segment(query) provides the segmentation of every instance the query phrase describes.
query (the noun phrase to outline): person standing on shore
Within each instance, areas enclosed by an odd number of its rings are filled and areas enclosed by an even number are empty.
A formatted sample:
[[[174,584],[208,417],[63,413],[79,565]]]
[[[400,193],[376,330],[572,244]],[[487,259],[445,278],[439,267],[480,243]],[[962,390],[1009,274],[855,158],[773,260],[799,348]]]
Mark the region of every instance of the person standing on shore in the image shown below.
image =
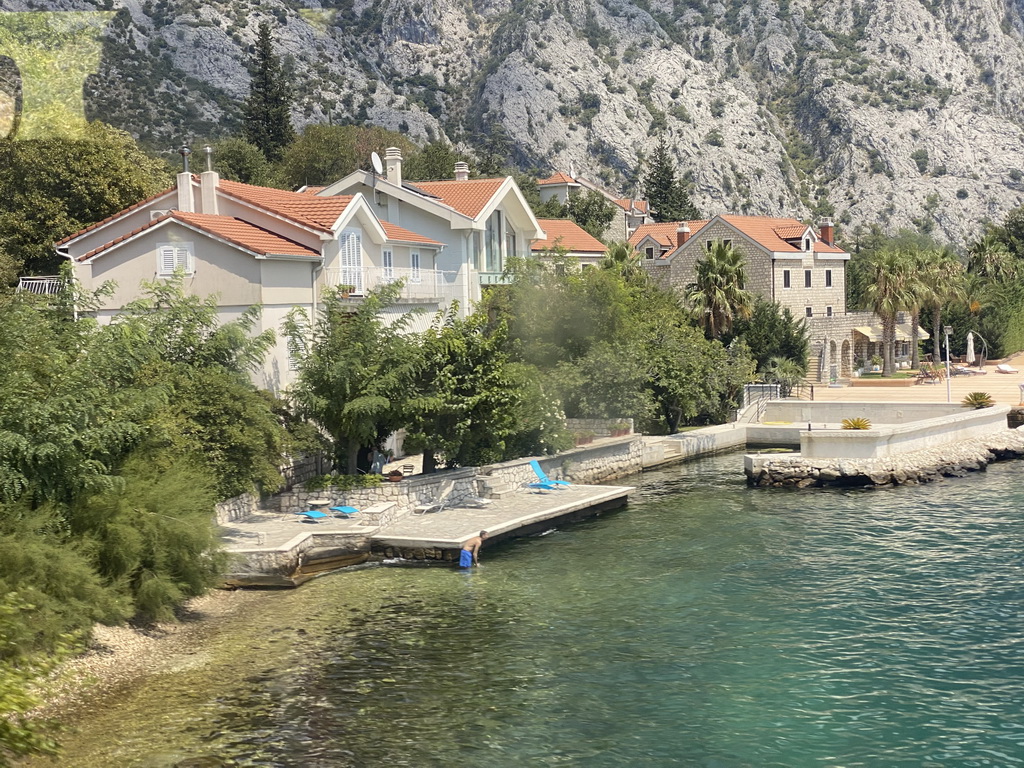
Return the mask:
[[[460,553],[459,568],[469,568],[478,565],[478,553],[483,541],[488,538],[487,532],[483,530],[477,536],[473,537],[465,542]]]

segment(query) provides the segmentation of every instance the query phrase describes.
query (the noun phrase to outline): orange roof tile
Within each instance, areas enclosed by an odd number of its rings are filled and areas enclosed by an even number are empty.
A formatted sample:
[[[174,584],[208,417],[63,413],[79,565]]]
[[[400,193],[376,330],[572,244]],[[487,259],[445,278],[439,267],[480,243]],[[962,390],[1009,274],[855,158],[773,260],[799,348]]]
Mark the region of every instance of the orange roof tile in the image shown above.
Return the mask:
[[[351,201],[353,196],[342,196],[320,197],[271,188],[255,186],[221,179],[219,186],[222,192],[288,218],[298,223],[328,232]]]
[[[170,216],[253,252],[263,255],[273,254],[312,257],[320,257],[320,252],[288,238],[283,237],[268,230],[237,218],[217,215],[186,213],[175,211]]]
[[[161,222],[165,221],[170,218],[170,214],[165,214],[157,218],[152,219],[141,226],[102,245],[78,257],[76,261],[85,261],[102,252],[152,227]]]
[[[538,186],[561,184],[578,184],[575,179],[561,172],[555,172],[551,177],[538,181]]]
[[[675,248],[677,240],[677,230],[681,222],[666,222],[640,225],[629,238],[628,242],[632,245],[636,245],[648,235],[665,248]],[[690,236],[692,237],[709,222],[705,220],[685,222],[690,229]]]
[[[721,218],[764,247],[774,252],[801,252],[802,244],[791,244],[779,234],[780,230],[786,237],[799,238],[808,228],[795,219],[752,216],[723,215]],[[818,241],[814,248],[815,252],[841,254],[846,252],[835,246]]]
[[[381,221],[388,240],[391,241],[420,244],[439,247],[445,244],[390,223],[385,221]]]
[[[140,201],[116,213],[90,225],[74,233],[69,235],[56,243],[55,246],[60,246],[80,236],[120,217],[124,215],[140,208],[152,202],[169,193],[174,192],[174,188],[172,187]]]
[[[558,247],[574,252],[603,254],[607,249],[605,245],[580,227],[573,221],[562,219],[538,219],[539,224],[546,234],[546,239],[534,241],[531,246],[531,251],[543,251]]]
[[[324,186],[305,186],[297,192],[300,194],[315,195],[327,188]]]
[[[437,196],[442,202],[462,214],[475,219],[491,200],[506,179],[502,178],[493,178],[462,181],[410,182],[418,188],[429,194]]]

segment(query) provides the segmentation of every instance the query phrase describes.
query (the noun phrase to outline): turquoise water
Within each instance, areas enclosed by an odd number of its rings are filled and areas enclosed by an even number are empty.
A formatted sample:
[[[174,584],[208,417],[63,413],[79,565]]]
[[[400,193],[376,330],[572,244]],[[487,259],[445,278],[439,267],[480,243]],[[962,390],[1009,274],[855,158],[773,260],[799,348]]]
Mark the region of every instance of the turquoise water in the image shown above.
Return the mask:
[[[998,464],[987,473],[928,486],[875,491],[772,491],[746,488],[737,454],[634,478],[641,489],[627,509],[543,535],[482,550],[482,567],[469,575],[452,570],[380,568],[327,576],[297,591],[260,594],[248,616],[224,624],[194,662],[82,713],[63,765],[171,766],[185,758],[209,757],[209,765],[304,766],[737,766],[1006,766],[1024,764],[1024,496],[1021,463]]]

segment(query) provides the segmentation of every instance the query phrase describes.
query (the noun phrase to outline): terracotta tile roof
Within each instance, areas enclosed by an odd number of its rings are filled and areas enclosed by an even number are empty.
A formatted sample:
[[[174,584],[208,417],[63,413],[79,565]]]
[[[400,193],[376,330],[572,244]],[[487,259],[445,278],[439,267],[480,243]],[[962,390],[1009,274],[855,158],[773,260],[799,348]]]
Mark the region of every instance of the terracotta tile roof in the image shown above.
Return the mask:
[[[77,261],[85,261],[153,227],[170,219],[175,219],[248,250],[262,255],[273,254],[314,257],[320,257],[320,252],[239,219],[231,217],[171,211],[79,257]]]
[[[415,186],[431,195],[437,196],[440,201],[466,216],[475,219],[491,200],[506,179],[501,178],[460,181],[414,182]]]
[[[300,194],[311,195],[315,195],[322,191],[327,187],[324,186],[305,186],[297,192]]]
[[[663,247],[674,249],[676,245],[677,235],[677,230],[681,222],[667,222],[661,223],[644,224],[638,227],[627,241],[635,246],[646,237],[650,236]],[[691,238],[709,222],[705,220],[686,222],[690,230]]]
[[[561,184],[578,184],[575,179],[561,172],[555,172],[551,177],[538,181],[538,186]]]
[[[570,220],[560,219],[538,219],[539,224],[546,234],[546,239],[534,241],[531,246],[531,251],[542,251],[560,247],[572,252],[591,253],[603,254],[607,249],[601,241],[594,237]]]
[[[636,210],[641,213],[646,214],[647,210],[647,201],[643,200],[628,198],[621,199],[616,199],[614,202],[620,207],[629,212]]]
[[[217,215],[174,212],[170,216],[260,255],[273,254],[312,257],[317,257],[321,255],[319,251],[255,225],[237,218]]]
[[[388,240],[397,242],[412,243],[439,247],[445,244],[390,223],[389,222],[381,221]]]
[[[778,232],[783,232],[787,237],[798,238],[807,230],[806,226],[793,218],[777,218],[767,217],[723,215],[721,218],[764,247],[774,252],[801,252],[802,244],[793,245],[785,240]],[[846,253],[841,248],[818,241],[814,247],[814,252],[839,254]]]
[[[255,186],[221,179],[219,186],[221,192],[283,216],[298,223],[328,232],[351,201],[353,196],[339,196],[321,197],[271,188]]]
[[[55,246],[60,246],[80,236],[120,217],[147,205],[167,194],[175,191],[174,187],[164,190],[112,215],[90,225],[64,238],[56,243]]]

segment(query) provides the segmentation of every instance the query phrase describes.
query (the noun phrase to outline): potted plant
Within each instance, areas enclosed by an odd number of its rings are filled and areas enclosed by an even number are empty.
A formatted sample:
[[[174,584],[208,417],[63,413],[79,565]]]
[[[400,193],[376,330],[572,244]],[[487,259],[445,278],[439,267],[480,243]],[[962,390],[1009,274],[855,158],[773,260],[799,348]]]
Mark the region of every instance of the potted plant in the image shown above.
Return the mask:
[[[392,470],[385,476],[388,481],[393,482],[398,482],[402,480],[404,476],[402,472],[397,469]]]
[[[575,433],[575,445],[580,446],[592,443],[595,437],[595,432],[588,430],[582,430]]]
[[[628,422],[624,421],[617,421],[609,425],[612,437],[624,436],[630,433],[630,426]]]
[[[351,292],[355,290],[355,286],[351,285],[340,285],[338,289],[340,293],[341,298],[349,298]]]
[[[883,360],[881,356],[876,354],[870,358],[871,368],[872,372],[877,372],[881,371]]]

